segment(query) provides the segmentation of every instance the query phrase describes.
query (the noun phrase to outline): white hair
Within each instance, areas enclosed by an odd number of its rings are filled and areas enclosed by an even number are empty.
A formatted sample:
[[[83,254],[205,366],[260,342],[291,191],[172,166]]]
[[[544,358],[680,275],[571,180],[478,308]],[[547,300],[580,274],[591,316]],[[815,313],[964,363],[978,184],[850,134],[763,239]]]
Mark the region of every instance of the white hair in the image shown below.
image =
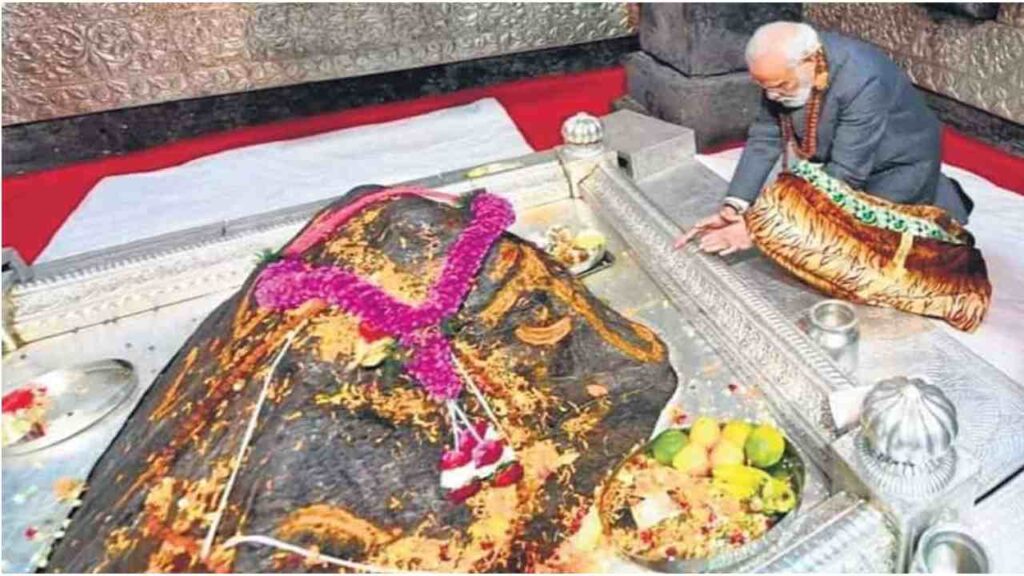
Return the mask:
[[[756,30],[746,45],[745,57],[748,64],[760,56],[773,50],[782,50],[790,66],[794,67],[821,47],[817,32],[810,25],[803,23],[780,21],[763,25]],[[785,40],[779,45],[779,36],[783,36]]]

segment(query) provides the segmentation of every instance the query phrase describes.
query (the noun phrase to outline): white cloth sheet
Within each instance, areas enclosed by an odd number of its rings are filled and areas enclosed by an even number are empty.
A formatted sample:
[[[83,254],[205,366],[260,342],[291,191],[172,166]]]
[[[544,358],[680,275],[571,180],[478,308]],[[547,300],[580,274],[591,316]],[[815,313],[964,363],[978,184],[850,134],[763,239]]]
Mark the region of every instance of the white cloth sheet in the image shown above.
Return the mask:
[[[993,292],[992,305],[984,321],[975,333],[969,334],[957,330],[938,320],[932,320],[959,341],[1018,383],[1024,384],[1024,294],[1024,197],[996,185],[984,178],[965,170],[944,164],[942,168],[943,173],[957,180],[975,203],[968,227],[985,259]],[[698,160],[725,180],[731,180],[743,149],[733,149],[711,155],[697,155]]]
[[[108,177],[100,181],[66,221],[36,261],[43,262],[197,226],[225,221],[340,195],[360,184],[392,184],[527,154],[533,152],[501,104],[491,97],[469,104],[390,122],[350,128],[302,138],[255,145],[206,156],[174,167],[148,172]]]

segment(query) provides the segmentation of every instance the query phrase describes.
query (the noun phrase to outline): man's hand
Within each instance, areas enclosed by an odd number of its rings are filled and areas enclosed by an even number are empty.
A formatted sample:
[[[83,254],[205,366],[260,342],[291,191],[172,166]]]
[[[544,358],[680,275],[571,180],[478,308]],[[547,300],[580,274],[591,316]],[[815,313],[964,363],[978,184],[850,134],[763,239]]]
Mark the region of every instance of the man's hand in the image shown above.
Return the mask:
[[[704,233],[701,237],[700,246],[701,250],[712,253],[717,253],[723,256],[751,248],[752,244],[745,222],[741,219],[724,227]]]
[[[718,253],[724,256],[753,246],[743,218],[732,206],[725,206],[717,213],[699,221],[673,245],[677,250],[695,237],[700,237],[700,249],[706,252]]]

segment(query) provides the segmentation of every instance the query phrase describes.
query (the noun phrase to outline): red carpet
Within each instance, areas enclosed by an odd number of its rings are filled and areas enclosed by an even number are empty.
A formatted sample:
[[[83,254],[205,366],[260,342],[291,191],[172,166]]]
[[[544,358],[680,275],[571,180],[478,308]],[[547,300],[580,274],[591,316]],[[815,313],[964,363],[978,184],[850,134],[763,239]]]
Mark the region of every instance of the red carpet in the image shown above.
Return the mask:
[[[581,110],[598,115],[610,113],[612,101],[626,92],[625,70],[618,67],[576,74],[549,76],[377,106],[373,106],[229,131],[185,140],[122,156],[87,162],[3,179],[3,246],[14,246],[28,262],[33,260],[89,191],[102,177],[169,167],[203,156],[238,147],[272,141],[302,137],[342,128],[388,121],[467,103],[486,97],[495,97],[502,103],[531,146],[540,151],[561,143],[560,127],[565,118]],[[1013,157],[948,129],[944,135],[945,161],[976,173],[1002,186],[1024,194],[1024,159]]]

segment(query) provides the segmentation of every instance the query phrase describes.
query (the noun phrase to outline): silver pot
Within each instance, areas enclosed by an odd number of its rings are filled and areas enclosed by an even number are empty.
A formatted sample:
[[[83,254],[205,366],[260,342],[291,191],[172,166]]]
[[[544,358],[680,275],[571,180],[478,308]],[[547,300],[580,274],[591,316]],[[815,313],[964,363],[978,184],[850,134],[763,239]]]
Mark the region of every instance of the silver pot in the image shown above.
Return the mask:
[[[855,372],[858,364],[859,342],[859,331],[858,320],[854,307],[848,303],[838,300],[826,300],[816,304],[808,310],[804,323],[804,328],[810,338],[820,345],[842,370],[851,374]]]
[[[954,523],[940,523],[931,527],[920,537],[910,569],[913,573],[971,574],[992,572],[987,551],[983,545],[969,534],[964,526]]]

